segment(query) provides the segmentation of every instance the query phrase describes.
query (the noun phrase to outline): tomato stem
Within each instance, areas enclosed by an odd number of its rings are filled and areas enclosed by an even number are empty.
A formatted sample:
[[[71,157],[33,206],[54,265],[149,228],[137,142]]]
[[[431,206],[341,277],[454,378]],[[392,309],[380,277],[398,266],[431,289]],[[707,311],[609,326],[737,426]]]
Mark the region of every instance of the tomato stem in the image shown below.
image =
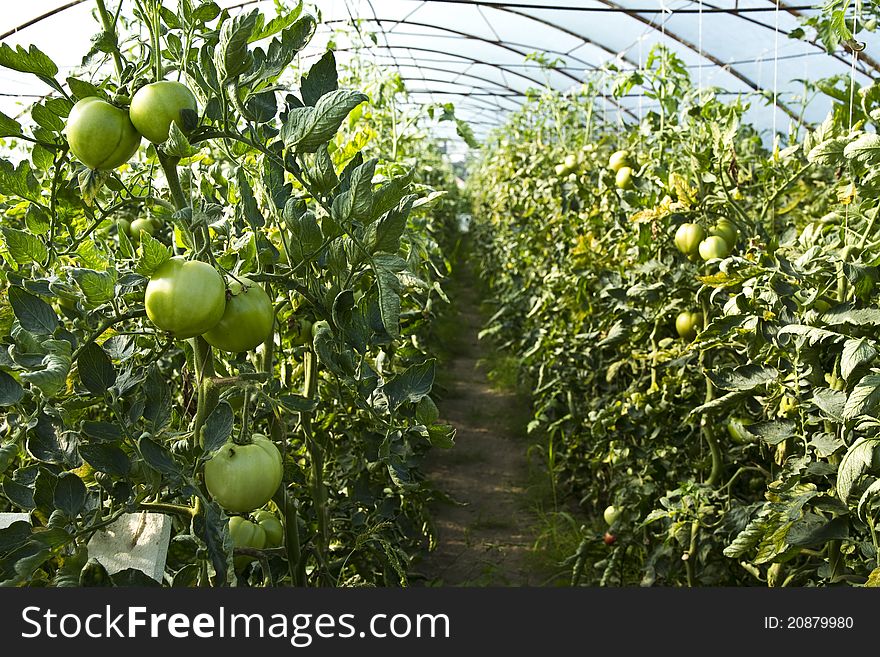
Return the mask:
[[[194,422],[192,448],[201,444],[201,431],[205,421],[216,405],[219,399],[219,392],[212,379],[214,372],[212,349],[202,336],[189,339],[193,350],[193,356],[197,393],[197,399],[196,416]]]
[[[318,443],[313,435],[311,422],[312,416],[311,412],[302,412],[301,417],[301,422],[310,454],[313,502],[315,506],[318,528],[318,534],[315,540],[316,552],[320,561],[324,561],[326,547],[329,541],[327,516],[326,491],[323,481],[324,459],[324,450]],[[303,363],[304,367],[305,379],[303,386],[303,396],[309,399],[314,398],[317,390],[317,360],[313,349],[308,349],[304,355]]]
[[[701,432],[709,447],[712,461],[712,465],[709,477],[705,484],[713,488],[720,482],[723,472],[723,461],[720,446],[714,433],[714,429],[710,421],[709,414],[704,414],[701,421]],[[704,349],[700,355],[700,367],[703,372],[707,372],[711,366],[711,353]],[[714,398],[714,385],[706,374],[705,378],[706,388],[705,403],[711,402]],[[704,296],[701,303],[704,321],[704,326],[708,326],[710,314],[708,299]]]
[[[115,23],[106,8],[104,0],[96,0],[98,11],[105,34],[113,34],[112,44],[113,43],[112,55],[117,76],[117,80],[121,83],[124,68],[120,52],[118,46],[118,36],[117,38]]]

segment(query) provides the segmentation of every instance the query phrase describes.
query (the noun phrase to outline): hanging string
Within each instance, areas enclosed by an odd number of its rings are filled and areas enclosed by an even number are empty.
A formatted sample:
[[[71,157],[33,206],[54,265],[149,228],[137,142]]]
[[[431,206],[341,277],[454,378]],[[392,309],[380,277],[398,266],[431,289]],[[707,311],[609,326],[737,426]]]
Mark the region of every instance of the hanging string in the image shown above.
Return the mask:
[[[776,0],[776,8],[774,14],[774,62],[773,85],[772,128],[774,149],[774,154],[777,150],[778,146],[777,121],[778,109],[777,105],[778,91],[778,75],[779,37],[779,0]]]
[[[698,62],[698,98],[702,101],[703,75],[703,4],[702,0],[699,0],[698,10],[698,53],[699,57]]]
[[[643,41],[645,37],[645,34],[641,34],[638,39],[638,69],[639,75],[642,75],[643,63]],[[639,93],[637,104],[638,108],[637,112],[640,126],[643,118],[643,93]]]
[[[854,46],[850,49],[852,54],[851,59],[849,94],[848,132],[851,132],[853,125],[853,116],[854,94],[856,66],[858,55],[858,51]],[[861,10],[861,0],[856,0],[853,17],[852,28],[852,34],[855,35],[857,31],[857,24],[858,16]],[[844,207],[844,244],[846,243],[845,236],[849,229],[848,223],[850,203],[846,203]]]
[[[851,130],[853,123],[853,108],[856,66],[858,55],[858,51],[856,47],[851,47],[851,59],[850,76],[848,129]],[[861,1],[857,0],[855,6],[853,17],[852,34],[855,35],[857,30],[857,24],[858,16],[861,10]]]

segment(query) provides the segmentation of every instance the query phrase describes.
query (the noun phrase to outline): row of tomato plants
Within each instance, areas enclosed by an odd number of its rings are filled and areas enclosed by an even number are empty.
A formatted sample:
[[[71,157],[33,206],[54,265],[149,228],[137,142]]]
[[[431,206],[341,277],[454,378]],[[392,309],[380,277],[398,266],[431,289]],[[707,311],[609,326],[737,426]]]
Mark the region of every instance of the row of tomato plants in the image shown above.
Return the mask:
[[[483,264],[481,276],[496,309],[483,332],[518,358],[533,399],[532,434],[545,445],[549,474],[585,516],[577,551],[567,560],[574,583],[625,585],[817,585],[878,583],[878,511],[880,507],[880,394],[877,290],[880,232],[878,213],[880,86],[850,87],[850,80],[821,81],[834,109],[820,126],[793,124],[789,135],[769,146],[743,118],[747,100],[724,102],[711,90],[695,88],[683,63],[666,50],[655,49],[642,70],[594,78],[577,92],[535,94],[488,143],[470,181],[474,220],[474,245]],[[612,123],[599,108],[617,101],[638,84],[649,96],[642,116]]]
[[[5,152],[0,161],[0,341],[0,512],[26,512],[28,519],[0,530],[0,584],[29,586],[154,583],[135,568],[110,573],[89,549],[91,537],[129,513],[165,513],[174,519],[162,584],[173,586],[264,585],[406,585],[412,556],[432,535],[419,463],[430,447],[451,447],[455,429],[440,423],[431,394],[436,364],[431,355],[431,327],[448,267],[438,242],[456,206],[435,188],[452,180],[439,147],[423,127],[428,113],[408,111],[400,80],[356,63],[339,71],[332,50],[304,70],[296,63],[318,24],[299,4],[270,19],[256,10],[232,14],[211,2],[136,2],[132,19],[95,0],[100,32],[82,70],[62,80],[58,66],[38,47],[0,47],[0,66],[36,76],[52,90],[21,117],[0,116]]]

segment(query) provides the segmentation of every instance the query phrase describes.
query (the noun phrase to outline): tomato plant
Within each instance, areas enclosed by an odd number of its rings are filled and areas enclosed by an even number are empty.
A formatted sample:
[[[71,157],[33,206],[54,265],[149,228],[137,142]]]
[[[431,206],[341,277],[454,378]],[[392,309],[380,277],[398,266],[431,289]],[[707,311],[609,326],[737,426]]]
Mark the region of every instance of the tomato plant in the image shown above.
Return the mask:
[[[406,585],[413,556],[430,538],[429,491],[418,468],[432,447],[453,445],[454,427],[417,418],[420,402],[431,394],[435,373],[431,323],[446,300],[442,285],[449,266],[440,241],[461,208],[454,173],[430,130],[438,120],[455,120],[450,107],[437,111],[413,105],[388,70],[338,65],[331,50],[303,68],[300,55],[319,25],[302,7],[279,7],[272,21],[257,10],[223,11],[212,3],[161,3],[124,21],[99,11],[102,55],[56,79],[50,57],[36,46],[12,52],[3,65],[37,72],[53,91],[33,106],[27,121],[3,120],[9,149],[0,166],[14,172],[0,177],[0,328],[5,346],[0,364],[0,511],[26,512],[31,521],[0,529],[0,584],[49,586],[67,580],[123,584],[139,581],[134,575],[110,575],[89,556],[88,538],[133,511],[171,515],[173,542],[161,581],[178,586],[264,586]],[[248,521],[263,531],[267,542],[247,552],[262,568],[229,568],[237,534]],[[153,145],[140,150],[130,113]],[[186,89],[163,82],[172,71]],[[272,519],[260,510],[271,499]],[[229,516],[256,510],[250,519]]]
[[[494,308],[484,330],[519,367],[520,380],[533,382],[530,433],[554,457],[550,469],[557,494],[579,507],[577,545],[592,545],[609,498],[636,530],[638,541],[614,541],[572,580],[587,585],[862,585],[878,577],[876,530],[880,501],[875,456],[878,382],[872,372],[880,363],[876,288],[880,225],[876,221],[876,158],[871,151],[880,103],[876,85],[860,89],[863,107],[848,104],[839,80],[822,83],[834,108],[824,122],[781,137],[778,149],[747,121],[743,104],[716,98],[697,103],[687,66],[665,48],[655,48],[639,71],[596,73],[575,93],[531,97],[487,143],[468,183],[474,221],[472,243]],[[609,127],[589,113],[610,87],[623,94],[634,85],[646,86],[658,101],[638,122]],[[625,149],[639,166],[638,193],[620,193],[610,174],[612,154]],[[558,181],[554,167],[571,151],[584,154],[577,180]],[[579,548],[570,561],[581,564],[594,553]],[[704,260],[725,258],[709,267]]]

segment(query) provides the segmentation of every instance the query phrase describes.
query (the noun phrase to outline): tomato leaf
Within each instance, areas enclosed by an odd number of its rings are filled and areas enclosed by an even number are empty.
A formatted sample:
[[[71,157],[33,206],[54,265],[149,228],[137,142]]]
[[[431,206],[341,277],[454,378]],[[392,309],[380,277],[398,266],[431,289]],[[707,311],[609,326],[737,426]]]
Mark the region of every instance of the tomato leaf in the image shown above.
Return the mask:
[[[872,375],[865,375],[856,385],[847,399],[843,412],[843,419],[848,420],[853,419],[861,415],[869,413],[875,409],[880,402],[880,375]]]
[[[109,302],[114,298],[117,272],[114,268],[108,271],[96,271],[89,269],[71,268],[70,273],[77,285],[85,296],[87,303],[93,307],[99,306]]]
[[[72,363],[72,349],[70,343],[64,340],[47,340],[41,344],[49,352],[42,360],[42,369],[21,374],[20,379],[37,387],[47,397],[52,397],[65,387],[67,379]]]
[[[170,451],[157,443],[147,436],[144,436],[139,439],[138,446],[139,450],[145,461],[151,468],[164,475],[177,479],[182,475],[182,468],[176,461]]]
[[[84,506],[86,501],[87,491],[85,486],[81,479],[75,474],[70,472],[66,472],[61,474],[58,478],[54,492],[54,507],[65,513],[68,518],[73,519],[77,517]]]
[[[232,435],[234,418],[232,408],[227,402],[223,401],[218,404],[207,418],[202,432],[203,442],[203,458],[209,458],[213,453],[227,442],[228,438]]]
[[[82,349],[77,359],[78,370],[82,381],[86,388],[95,396],[102,397],[116,382],[117,374],[110,359],[101,347],[94,343],[90,343]]]
[[[310,69],[308,73],[302,76],[301,83],[301,93],[304,104],[313,107],[322,96],[338,89],[338,77],[335,56],[332,50],[328,50]]]
[[[0,66],[25,73],[31,73],[40,77],[53,78],[58,72],[58,68],[51,58],[34,45],[30,45],[27,50],[18,44],[14,50],[5,43],[0,46]]]
[[[840,501],[846,502],[855,483],[871,465],[874,449],[880,441],[863,438],[859,438],[851,445],[838,466],[836,489]]]
[[[281,138],[286,147],[301,152],[314,152],[323,144],[329,141],[336,133],[345,118],[357,105],[369,99],[364,93],[348,90],[336,90],[321,97],[314,107],[292,108],[281,130]]]
[[[848,380],[854,371],[861,366],[871,362],[878,354],[878,350],[864,338],[849,340],[845,343],[841,356],[840,367],[841,375],[843,379]]]
[[[90,465],[97,471],[105,473],[115,477],[125,477],[130,473],[131,461],[128,455],[118,445],[108,444],[79,445],[79,453],[82,459]]]
[[[20,384],[10,375],[4,371],[0,370],[0,407],[7,406],[11,406],[18,403],[24,397],[24,390]]]
[[[27,264],[31,262],[42,263],[47,257],[48,251],[44,243],[37,237],[29,233],[6,227],[0,228],[3,235],[6,246],[15,261],[19,264]]]

